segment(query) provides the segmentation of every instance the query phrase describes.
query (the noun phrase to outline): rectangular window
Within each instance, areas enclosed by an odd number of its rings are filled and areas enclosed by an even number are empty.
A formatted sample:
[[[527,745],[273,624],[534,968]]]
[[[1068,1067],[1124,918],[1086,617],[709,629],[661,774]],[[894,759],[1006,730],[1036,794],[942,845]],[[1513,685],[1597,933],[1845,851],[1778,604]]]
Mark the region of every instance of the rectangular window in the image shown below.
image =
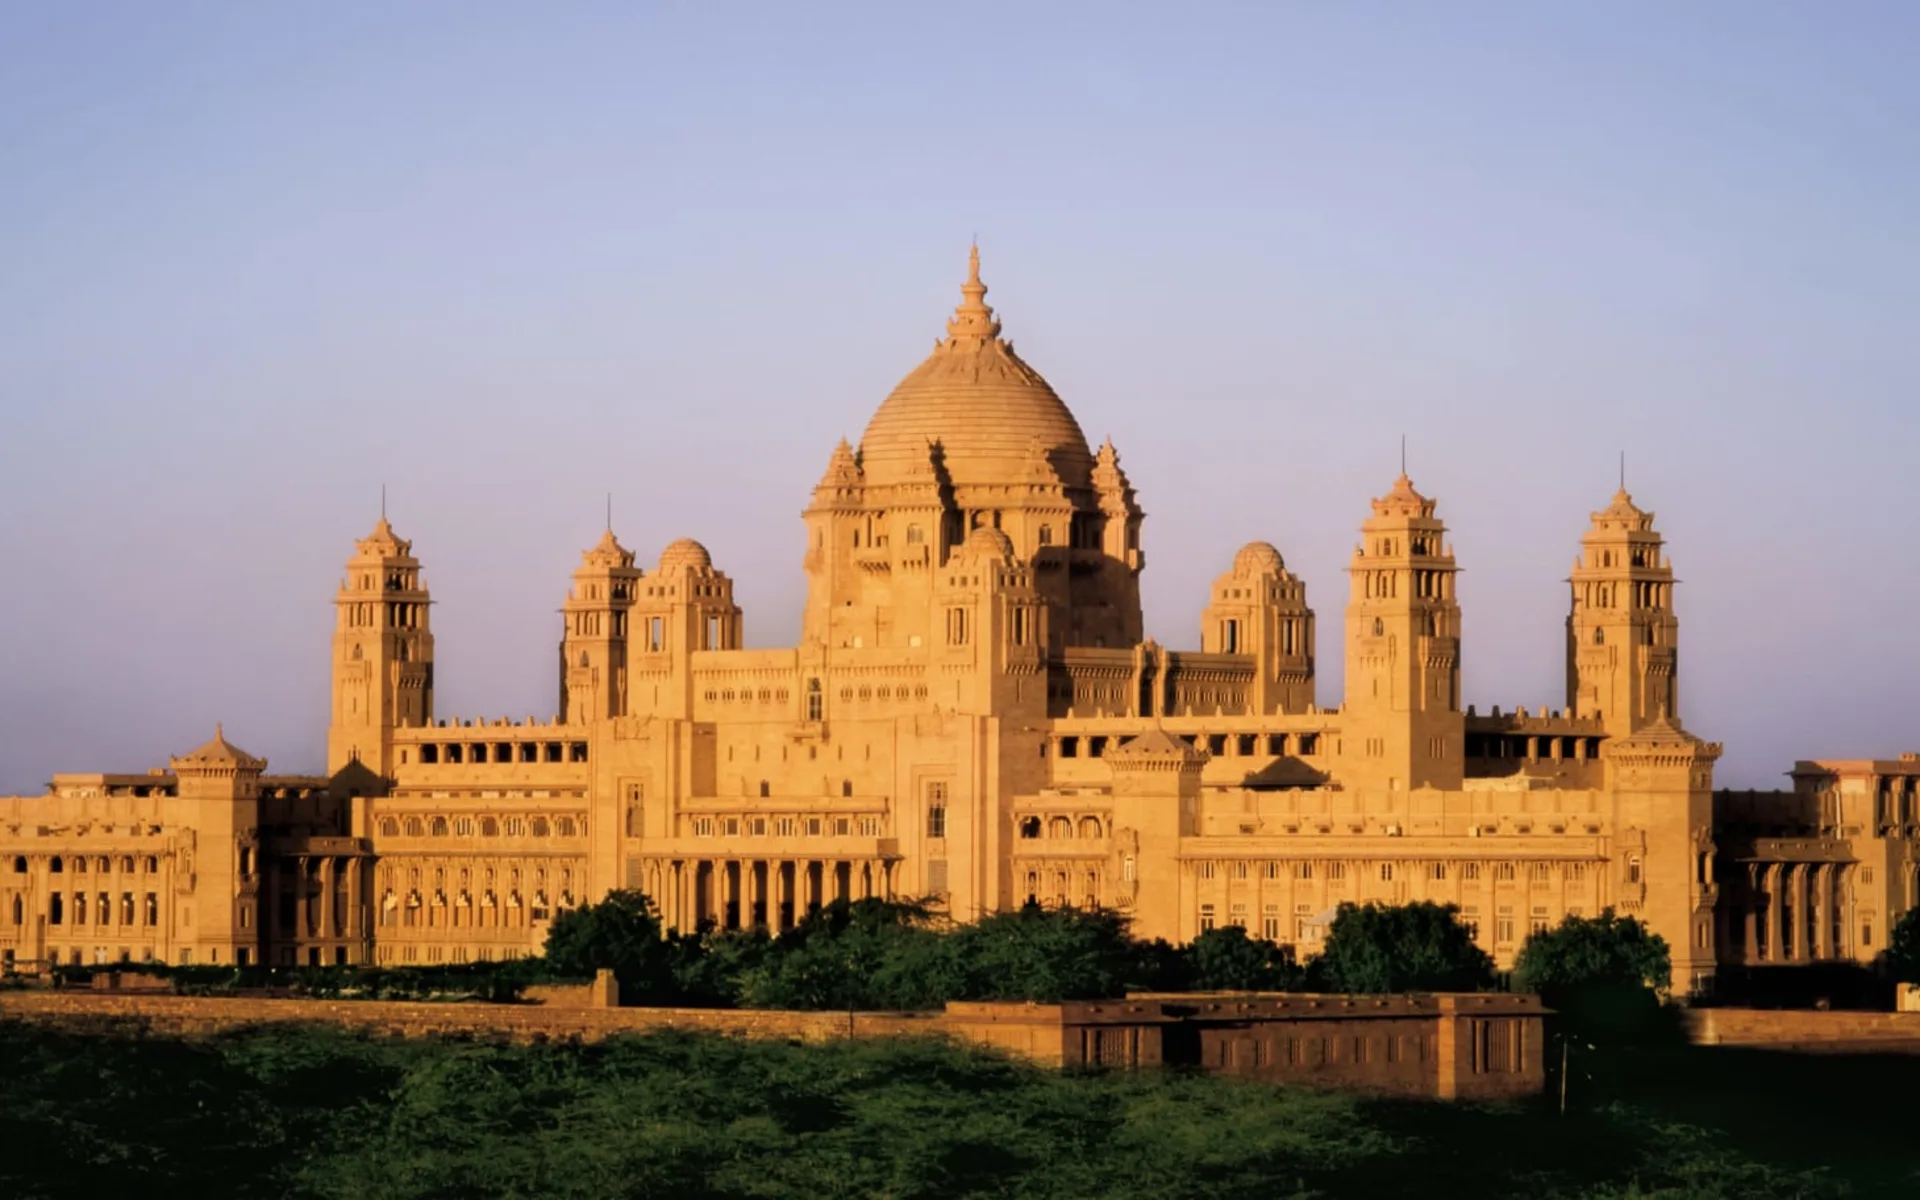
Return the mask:
[[[1467,906],[1462,910],[1461,923],[1468,931],[1471,937],[1477,940],[1479,936],[1479,911],[1477,906]]]
[[[696,817],[693,822],[693,832],[695,837],[713,837],[714,827],[712,817]]]
[[[1277,942],[1282,935],[1281,926],[1280,906],[1276,904],[1266,904],[1263,910],[1262,936],[1267,940]]]
[[[1531,932],[1536,933],[1544,933],[1548,927],[1548,909],[1544,906],[1533,906],[1531,914]]]
[[[1234,903],[1230,911],[1230,923],[1243,929],[1247,927],[1247,905],[1243,903]]]
[[[1510,944],[1514,939],[1514,923],[1511,906],[1500,906],[1497,911],[1496,926],[1496,943],[1501,944]]]
[[[655,616],[648,619],[648,628],[647,647],[650,652],[661,652],[664,648],[664,617]]]
[[[946,781],[929,781],[926,785],[926,834],[929,839],[937,840],[944,839],[947,835],[947,806],[948,790]]]
[[[776,819],[776,834],[781,837],[794,837],[797,832],[797,823],[794,817],[781,817]]]
[[[1200,908],[1200,932],[1212,931],[1216,927],[1215,906],[1211,904],[1203,904]]]

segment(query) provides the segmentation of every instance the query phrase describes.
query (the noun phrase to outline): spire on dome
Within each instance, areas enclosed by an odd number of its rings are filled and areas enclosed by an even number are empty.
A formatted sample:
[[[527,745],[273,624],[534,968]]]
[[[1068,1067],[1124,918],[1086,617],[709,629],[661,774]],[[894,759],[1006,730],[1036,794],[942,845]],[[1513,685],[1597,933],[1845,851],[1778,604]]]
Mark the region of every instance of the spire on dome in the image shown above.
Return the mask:
[[[999,337],[1001,326],[994,316],[992,308],[983,301],[988,289],[981,279],[979,250],[976,242],[969,251],[969,276],[961,288],[963,299],[947,324],[949,342],[969,341],[975,343],[991,341]]]

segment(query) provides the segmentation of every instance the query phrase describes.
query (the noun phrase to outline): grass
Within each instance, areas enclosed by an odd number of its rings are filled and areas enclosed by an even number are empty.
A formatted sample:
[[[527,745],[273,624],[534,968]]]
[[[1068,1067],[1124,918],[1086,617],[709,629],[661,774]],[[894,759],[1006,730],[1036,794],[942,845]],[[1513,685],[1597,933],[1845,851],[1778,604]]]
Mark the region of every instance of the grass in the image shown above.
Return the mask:
[[[23,1198],[113,1195],[366,1198],[515,1197],[1244,1197],[1430,1195],[1561,1197],[1810,1197],[1920,1194],[1920,1158],[1903,1104],[1920,1078],[1920,1059],[1801,1057],[1688,1047],[1599,1055],[1576,1067],[1570,1115],[1543,1106],[1440,1105],[1288,1089],[1237,1080],[1177,1075],[1062,1075],[928,1039],[807,1046],[659,1033],[588,1046],[514,1047],[482,1043],[376,1040],[328,1029],[275,1027],[205,1039],[136,1038],[0,1022],[0,1195]]]

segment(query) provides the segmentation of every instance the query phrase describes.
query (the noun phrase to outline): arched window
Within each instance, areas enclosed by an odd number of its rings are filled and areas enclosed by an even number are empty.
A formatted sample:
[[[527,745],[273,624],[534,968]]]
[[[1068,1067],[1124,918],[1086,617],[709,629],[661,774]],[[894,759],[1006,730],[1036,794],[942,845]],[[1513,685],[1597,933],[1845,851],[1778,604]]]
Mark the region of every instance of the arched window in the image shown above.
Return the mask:
[[[1098,817],[1088,816],[1081,819],[1079,825],[1079,836],[1084,839],[1096,839],[1102,837],[1102,826]]]
[[[24,924],[24,902],[22,897],[16,894],[12,900],[11,911],[12,925],[19,926]]]
[[[72,869],[74,873],[85,873],[87,870],[87,860],[85,856],[77,855],[72,859]]]
[[[432,837],[438,838],[448,836],[449,826],[446,818],[437,816],[432,819],[430,828]]]
[[[1382,619],[1375,617],[1373,624],[1373,636],[1384,636],[1384,624]]]
[[[1019,834],[1022,839],[1038,839],[1041,832],[1041,820],[1036,815],[1022,818],[1019,824]]]
[[[388,817],[381,819],[379,826],[380,836],[390,838],[399,836],[399,824],[396,819]]]
[[[49,925],[63,925],[64,913],[64,897],[59,893],[52,893],[49,898]]]
[[[134,859],[130,856],[123,856],[120,863],[120,871],[125,874],[132,874],[135,869]]]
[[[481,837],[496,837],[499,833],[499,828],[497,820],[489,815],[481,818],[479,828]]]
[[[556,834],[561,837],[568,838],[574,837],[576,833],[574,820],[567,816],[562,816],[556,819]]]
[[[351,655],[351,661],[359,662],[363,660],[363,650],[361,646],[355,645],[352,650]]]
[[[816,678],[810,678],[807,683],[806,700],[806,719],[810,721],[819,721],[823,719],[823,696],[820,680]]]
[[[908,526],[906,533],[906,545],[915,546],[923,544],[924,540],[924,532],[918,524]]]
[[[1064,817],[1055,817],[1048,823],[1048,837],[1056,839],[1071,839],[1073,835],[1073,824],[1070,818]]]
[[[28,868],[27,859],[23,856],[16,856],[13,861],[13,871],[17,874],[24,874],[28,872]]]
[[[1603,645],[1605,641],[1603,628],[1595,627],[1593,635],[1593,645]]]
[[[419,837],[424,836],[424,823],[417,817],[408,817],[405,822],[405,832],[408,837]]]
[[[533,817],[531,824],[531,833],[533,837],[542,838],[549,836],[550,830],[548,819],[544,817]]]
[[[586,668],[590,666],[590,661],[589,654],[586,650],[582,650],[579,657],[578,666],[582,668]]]
[[[145,861],[144,871],[150,874],[157,873],[158,869],[156,856],[148,856]]]
[[[63,873],[64,867],[62,858],[58,856],[54,856],[50,861],[49,869],[51,873]]]

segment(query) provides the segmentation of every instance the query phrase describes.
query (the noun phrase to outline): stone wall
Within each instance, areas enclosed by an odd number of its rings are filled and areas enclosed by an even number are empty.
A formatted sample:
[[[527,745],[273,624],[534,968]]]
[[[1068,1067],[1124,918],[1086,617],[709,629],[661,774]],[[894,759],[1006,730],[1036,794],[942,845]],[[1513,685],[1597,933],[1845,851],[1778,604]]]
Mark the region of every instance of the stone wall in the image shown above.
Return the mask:
[[[1920,1012],[1875,1012],[1696,1008],[1685,1011],[1683,1021],[1691,1041],[1697,1044],[1736,1046],[1809,1052],[1857,1053],[1920,1053]]]
[[[158,1034],[199,1035],[270,1023],[320,1023],[392,1036],[465,1036],[526,1041],[579,1039],[587,1042],[621,1034],[677,1029],[816,1043],[843,1038],[922,1034],[941,1031],[940,1014],[912,1014],[646,1008],[597,1008],[554,1005],[252,999],[25,990],[0,992],[0,1019],[37,1021],[71,1028],[132,1027]]]

